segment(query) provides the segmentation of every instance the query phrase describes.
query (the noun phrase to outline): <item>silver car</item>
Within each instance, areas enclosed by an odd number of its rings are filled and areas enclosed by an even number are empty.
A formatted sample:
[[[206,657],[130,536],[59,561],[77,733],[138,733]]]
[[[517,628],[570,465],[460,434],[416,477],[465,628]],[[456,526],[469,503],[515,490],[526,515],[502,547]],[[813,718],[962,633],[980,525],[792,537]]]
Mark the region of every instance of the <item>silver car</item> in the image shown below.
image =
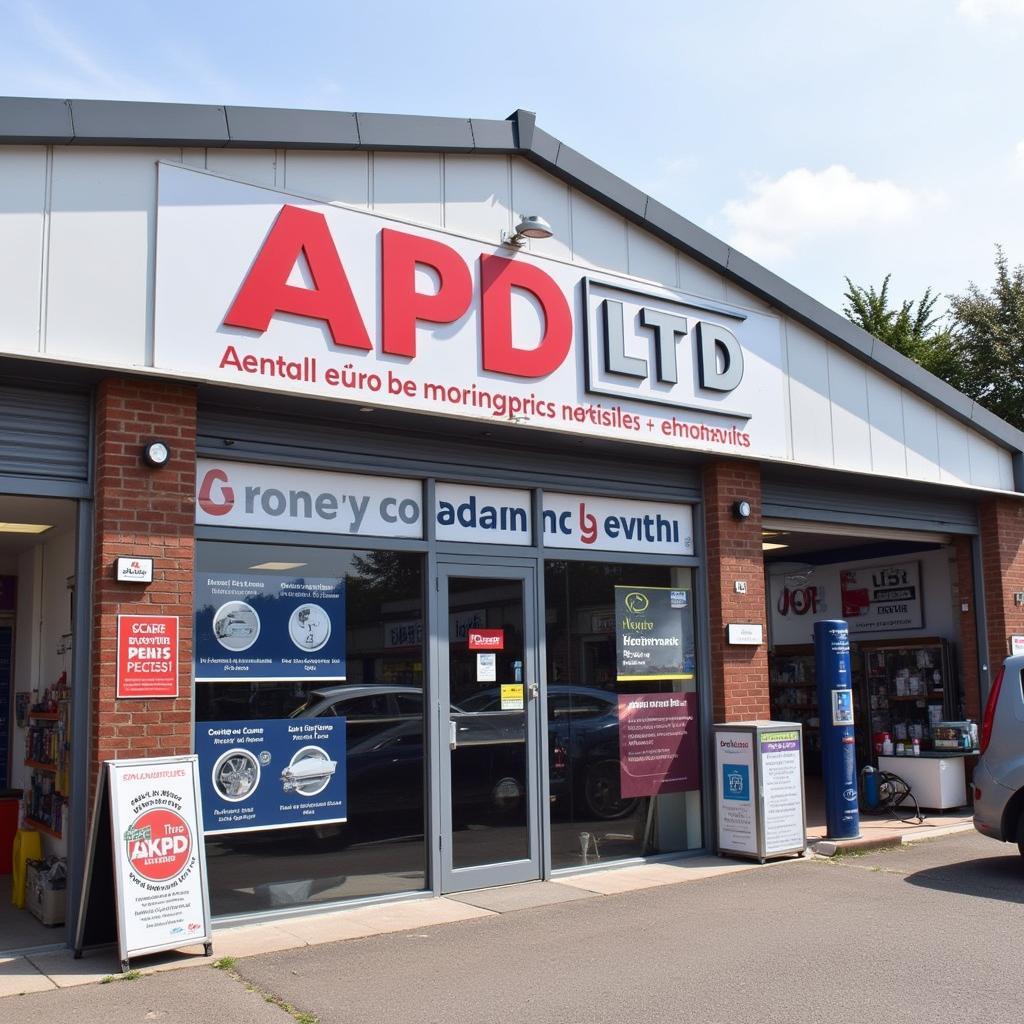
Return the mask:
[[[982,834],[1001,841],[1016,843],[1024,856],[1024,655],[1007,658],[992,686],[983,719],[980,740],[981,757],[973,777],[974,799],[974,826]]]

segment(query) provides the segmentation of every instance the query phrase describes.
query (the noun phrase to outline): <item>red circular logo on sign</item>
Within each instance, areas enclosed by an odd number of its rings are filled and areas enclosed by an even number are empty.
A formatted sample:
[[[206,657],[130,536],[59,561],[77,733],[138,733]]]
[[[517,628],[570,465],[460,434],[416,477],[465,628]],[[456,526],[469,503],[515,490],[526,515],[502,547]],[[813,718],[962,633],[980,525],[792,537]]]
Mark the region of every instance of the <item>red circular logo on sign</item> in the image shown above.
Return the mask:
[[[135,872],[143,878],[152,881],[167,881],[177,876],[187,865],[192,849],[191,829],[181,816],[168,808],[155,808],[145,812],[137,818],[125,835],[128,859]]]

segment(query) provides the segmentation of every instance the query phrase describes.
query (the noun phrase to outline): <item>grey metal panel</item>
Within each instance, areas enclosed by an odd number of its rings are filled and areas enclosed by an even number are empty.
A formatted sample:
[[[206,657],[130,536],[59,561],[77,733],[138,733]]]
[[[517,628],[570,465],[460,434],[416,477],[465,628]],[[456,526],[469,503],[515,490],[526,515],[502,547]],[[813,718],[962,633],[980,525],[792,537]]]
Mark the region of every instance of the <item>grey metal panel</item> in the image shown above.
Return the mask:
[[[636,217],[644,216],[648,197],[641,191],[568,146],[561,144],[557,151],[557,167],[579,181],[579,189],[596,198]]]
[[[879,367],[892,370],[900,383],[934,403],[936,402],[958,418],[970,421],[975,407],[974,401],[956,390],[946,382],[935,377],[916,363],[876,339],[872,339],[874,343],[871,352],[872,359]]]
[[[531,145],[530,152],[538,161],[556,167],[561,146],[559,140],[539,128],[534,127],[531,137]]]
[[[877,489],[864,486],[862,480],[844,486],[831,483],[783,481],[764,478],[762,485],[762,511],[764,516],[849,524],[857,524],[912,529],[929,529],[939,532],[972,533],[977,531],[977,509],[972,501],[935,494],[921,487],[911,493],[894,493],[880,484]]]
[[[534,131],[536,124],[536,116],[535,112],[522,109],[518,109],[510,115],[508,120],[514,125],[515,133],[515,146],[519,149],[528,151],[532,148]]]
[[[473,147],[473,136],[468,119],[387,114],[356,113],[361,147],[386,150],[414,150],[419,149],[457,151],[471,151]]]
[[[343,149],[359,146],[359,136],[355,113],[318,110],[290,110],[228,105],[224,108],[231,146],[256,148],[269,145],[279,148]]]
[[[15,98],[0,97],[0,140],[7,144],[53,144],[69,142],[73,136],[71,112],[66,101],[57,99]]]
[[[695,501],[701,495],[698,471],[691,465],[679,464],[677,453],[665,452],[660,462],[655,452],[611,459],[579,452],[561,453],[550,447],[538,449],[545,439],[535,439],[520,431],[525,443],[515,447],[427,433],[421,424],[414,432],[371,430],[344,423],[200,406],[198,449],[207,456],[396,475],[437,476],[444,479],[543,487],[555,491],[607,493],[626,497],[644,495],[670,501]]]
[[[25,478],[70,481],[87,481],[89,477],[89,444],[91,404],[88,393],[50,391],[41,389],[0,385],[0,469],[3,473]]]
[[[223,106],[116,101],[70,100],[75,144],[124,144],[127,139],[134,144],[208,146],[224,146],[229,138]]]
[[[513,125],[507,121],[472,118],[470,122],[475,152],[493,152],[506,153],[515,148],[515,130]]]
[[[725,267],[730,251],[728,245],[716,238],[653,198],[649,198],[646,207],[644,226],[660,237],[686,252],[717,271],[721,272]]]

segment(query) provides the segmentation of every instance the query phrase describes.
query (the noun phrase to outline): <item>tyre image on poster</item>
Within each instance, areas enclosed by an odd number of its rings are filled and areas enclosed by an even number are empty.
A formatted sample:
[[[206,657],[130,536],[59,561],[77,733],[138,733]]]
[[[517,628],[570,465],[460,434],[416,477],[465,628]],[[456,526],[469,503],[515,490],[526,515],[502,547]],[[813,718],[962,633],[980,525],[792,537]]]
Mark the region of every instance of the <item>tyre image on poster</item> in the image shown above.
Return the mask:
[[[200,682],[219,682],[239,680],[284,681],[294,680],[343,681],[346,677],[345,620],[345,582],[339,579],[294,578],[262,573],[224,573],[201,573],[196,582],[195,644],[196,680]]]
[[[199,760],[203,805],[204,829],[207,834],[266,830],[279,828],[344,822],[347,818],[346,719],[340,717],[327,719],[265,719],[196,723],[196,750]]]

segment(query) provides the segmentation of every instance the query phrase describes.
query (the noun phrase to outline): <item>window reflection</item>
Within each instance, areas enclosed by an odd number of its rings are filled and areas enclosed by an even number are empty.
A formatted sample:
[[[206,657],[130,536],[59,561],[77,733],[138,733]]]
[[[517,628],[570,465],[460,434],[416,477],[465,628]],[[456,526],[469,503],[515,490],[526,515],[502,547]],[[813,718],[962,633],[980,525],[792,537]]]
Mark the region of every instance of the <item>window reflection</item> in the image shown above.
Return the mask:
[[[671,793],[653,797],[624,797],[621,788],[619,694],[696,692],[694,679],[647,681],[641,685],[616,683],[615,586],[690,588],[689,570],[652,566],[548,560],[545,565],[548,744],[551,807],[552,862],[555,869],[624,858],[700,847],[700,796],[698,792]],[[692,626],[693,605],[691,599],[684,613]]]

